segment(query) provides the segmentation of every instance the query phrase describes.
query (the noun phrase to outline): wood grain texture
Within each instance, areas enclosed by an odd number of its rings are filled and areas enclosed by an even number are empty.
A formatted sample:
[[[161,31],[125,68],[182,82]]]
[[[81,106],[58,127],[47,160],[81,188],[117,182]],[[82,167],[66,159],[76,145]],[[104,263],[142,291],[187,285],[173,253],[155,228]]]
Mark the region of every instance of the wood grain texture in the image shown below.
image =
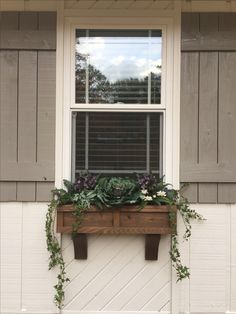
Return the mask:
[[[44,31],[42,30],[52,31],[55,35],[56,33],[56,19],[57,17],[55,12],[39,12],[38,15],[38,29]]]
[[[0,49],[8,49],[29,50],[27,49],[36,50],[55,50],[56,46],[55,35],[53,31],[13,31],[5,30],[7,31],[2,31],[1,34]]]
[[[235,85],[236,87],[236,53],[226,52],[222,52],[219,56],[219,158],[219,162],[223,162],[227,163],[236,162],[236,136],[235,138],[236,130],[236,108],[235,104],[236,92]],[[233,168],[231,171],[235,173]]]
[[[199,68],[199,133],[199,163],[212,162],[217,162],[217,153],[218,145],[217,141],[218,113],[218,53],[213,52],[205,53],[200,53]]]
[[[28,30],[29,31],[33,31],[38,30],[38,13],[36,12],[20,12],[19,15],[19,30],[22,31]]]
[[[177,211],[175,207],[171,209],[166,206],[159,206],[150,205],[143,209],[144,210],[137,209],[137,206],[126,206],[121,210],[117,209],[109,210],[105,210],[101,211],[94,206],[90,212],[90,208],[84,213],[84,217],[78,229],[78,233],[119,234],[168,234],[172,232],[169,222],[169,210]],[[74,209],[72,205],[62,205],[58,207],[57,214],[58,218],[57,223],[57,232],[66,233],[72,233],[72,226],[75,221],[75,218],[73,214]]]
[[[181,167],[187,163],[196,163],[198,160],[198,96],[198,85],[199,81],[198,77],[199,63],[199,53],[182,53],[181,74],[181,101],[180,124],[180,136],[181,140],[180,147],[180,158],[181,162],[180,169],[180,179],[183,183],[188,181],[183,180],[183,176],[185,173]]]
[[[161,235],[159,234],[149,234],[145,236],[145,260],[158,260],[158,254],[159,244],[161,237]]]
[[[182,195],[188,199],[189,201],[189,202],[193,203],[197,203],[198,201],[198,184],[196,183],[190,183],[189,185],[189,183],[181,189],[181,191]]]
[[[45,202],[50,200],[52,196],[51,190],[52,191],[55,187],[55,186],[54,182],[36,182],[36,201],[39,202]]]
[[[50,199],[50,191],[53,186],[54,175],[55,107],[55,51],[29,51],[33,49],[55,49],[56,31],[56,12],[0,12],[0,20],[1,38],[0,45],[2,49],[12,49],[0,51],[0,132],[0,160],[1,200],[6,201],[45,201]],[[44,187],[42,182],[46,182]]]
[[[36,137],[37,103],[37,52],[25,51],[19,52],[19,79],[18,102],[18,162],[36,162]]]
[[[218,186],[218,203],[224,204],[235,203],[236,203],[236,184],[230,183],[219,183]]]
[[[186,194],[191,202],[209,203],[222,202],[231,203],[235,202],[235,188],[236,158],[235,121],[236,115],[234,103],[235,97],[236,61],[235,52],[224,52],[224,50],[236,50],[229,45],[234,45],[236,28],[235,13],[184,13],[182,21],[182,74],[181,97],[181,131],[181,182],[192,182]],[[194,111],[190,121],[199,121],[193,124],[188,122],[190,113],[186,108],[188,103],[197,106],[198,110]],[[191,149],[191,142],[196,142],[196,135],[193,131],[197,132],[197,148]],[[192,89],[198,87],[198,101]],[[192,65],[186,66],[186,60],[191,59]],[[199,57],[197,64],[193,57],[198,53]],[[187,74],[190,67],[195,73]],[[190,152],[186,151],[190,142]],[[195,74],[195,82],[191,79]],[[194,85],[188,88],[189,84]]]
[[[48,182],[52,182],[54,179],[54,170],[52,173],[52,169],[54,169],[54,163],[52,162],[40,162],[42,163],[36,162],[9,162],[4,165],[2,162],[0,169],[0,180],[5,181],[31,181]],[[9,170],[5,167],[5,165],[7,166]]]
[[[199,183],[198,189],[199,193],[198,202],[201,203],[217,203],[218,201],[218,185],[213,183]]]
[[[198,163],[183,163],[181,167],[182,172],[181,177],[182,182],[216,182],[214,183],[221,182],[231,182],[231,183],[235,182],[236,164],[236,162],[232,162],[228,161],[227,163],[226,159],[224,162],[220,162]]]
[[[0,51],[0,113],[0,149],[1,155],[0,162],[2,166],[6,161],[10,161],[14,162],[17,161],[17,139],[18,135],[17,122],[18,119],[17,114],[18,110],[17,99],[18,99],[17,92],[17,84],[18,75],[17,71],[18,67],[18,53],[14,51],[7,52],[3,51]]]
[[[73,236],[74,252],[74,258],[77,259],[82,260],[86,260],[88,256],[88,252],[87,235],[85,234],[77,234]]]
[[[17,183],[15,182],[6,182],[2,181],[1,183],[0,181],[0,202],[5,202],[16,201],[17,199]]]
[[[224,50],[236,51],[236,41],[235,37],[236,33],[235,20],[235,13],[228,13],[223,14],[219,13],[183,13],[182,32],[182,51],[226,51]]]
[[[36,183],[34,182],[17,182],[17,201],[23,201],[34,202],[36,199]]]
[[[56,50],[56,14],[53,12],[39,12],[41,13],[33,12],[1,12],[0,26],[1,32],[0,49],[23,49],[52,50]]]
[[[55,52],[38,52],[38,63],[37,100],[37,161],[40,162],[49,161],[53,163],[55,156],[55,144],[54,146],[55,138],[55,101],[56,81],[55,83],[56,75],[56,56]],[[54,167],[51,168],[51,174],[54,175]]]
[[[1,31],[3,31],[8,30],[6,31],[18,30],[19,28],[19,13],[17,12],[0,12],[0,27]]]

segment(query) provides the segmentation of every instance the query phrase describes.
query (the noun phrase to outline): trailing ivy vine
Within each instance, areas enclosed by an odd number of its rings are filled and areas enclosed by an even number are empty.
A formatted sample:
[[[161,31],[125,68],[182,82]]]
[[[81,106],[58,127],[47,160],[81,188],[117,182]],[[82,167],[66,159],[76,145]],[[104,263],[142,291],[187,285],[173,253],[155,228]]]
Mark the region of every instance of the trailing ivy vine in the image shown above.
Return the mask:
[[[173,267],[176,271],[177,277],[177,281],[180,281],[186,278],[190,278],[190,271],[188,267],[182,264],[180,251],[179,250],[179,244],[177,231],[176,224],[176,215],[170,209],[169,215],[170,221],[170,225],[172,230],[171,239],[171,248],[169,252]],[[178,198],[176,204],[178,211],[182,218],[183,222],[185,226],[185,231],[183,237],[183,241],[188,241],[191,236],[191,231],[192,227],[191,224],[191,220],[204,220],[203,216],[199,214],[194,210],[190,208],[190,205],[187,199],[185,198],[179,193]]]
[[[56,267],[60,270],[57,276],[57,282],[54,287],[56,291],[54,297],[54,301],[56,305],[59,309],[62,309],[65,294],[64,289],[65,283],[69,281],[69,278],[67,278],[65,270],[65,264],[59,242],[55,235],[54,229],[55,225],[56,213],[56,209],[59,203],[59,201],[53,198],[53,199],[48,206],[48,210],[46,216],[46,221],[45,225],[46,237],[47,249],[50,253],[49,262],[49,270]]]
[[[176,222],[176,212],[173,208],[177,208],[183,220],[185,228],[183,239],[187,241],[191,235],[191,219],[200,220],[204,219],[195,210],[191,209],[187,199],[182,196],[180,192],[172,188],[161,180],[158,180],[153,174],[145,174],[139,175],[135,178],[113,177],[98,177],[88,173],[84,174],[80,174],[75,183],[64,180],[65,189],[57,189],[53,190],[53,197],[48,207],[45,227],[46,231],[47,247],[50,254],[49,261],[49,270],[58,266],[59,272],[57,279],[57,283],[54,287],[56,291],[54,298],[54,302],[59,309],[63,309],[63,303],[65,295],[64,290],[66,284],[69,280],[66,275],[65,264],[60,245],[55,235],[55,228],[56,210],[59,205],[69,204],[73,204],[75,209],[73,213],[75,217],[75,222],[72,227],[73,230],[72,235],[76,234],[86,211],[90,206],[94,205],[101,209],[113,208],[131,204],[139,206],[140,210],[149,204],[158,205],[169,205],[170,210],[169,215],[170,226],[172,230],[172,238],[170,252],[169,252],[173,267],[176,271],[177,277],[177,282],[190,277],[190,272],[188,267],[182,264],[179,248],[179,243]]]

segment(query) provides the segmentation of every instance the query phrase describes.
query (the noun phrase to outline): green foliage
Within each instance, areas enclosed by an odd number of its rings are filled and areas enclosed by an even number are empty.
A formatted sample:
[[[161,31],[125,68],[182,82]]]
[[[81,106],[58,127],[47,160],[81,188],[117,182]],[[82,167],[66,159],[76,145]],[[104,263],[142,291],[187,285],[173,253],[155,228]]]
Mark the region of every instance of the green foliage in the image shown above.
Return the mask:
[[[190,277],[189,268],[182,264],[179,248],[176,220],[176,213],[174,209],[176,207],[182,218],[186,229],[182,238],[187,241],[191,235],[191,219],[202,220],[203,217],[190,208],[187,199],[181,196],[180,192],[172,188],[161,180],[158,180],[153,174],[146,174],[138,175],[136,179],[120,177],[99,177],[86,173],[80,175],[74,184],[64,179],[65,189],[57,189],[53,190],[53,199],[49,205],[46,220],[46,228],[47,248],[50,253],[49,268],[59,267],[58,283],[54,286],[56,292],[54,300],[59,309],[63,308],[64,292],[64,287],[68,279],[65,272],[65,265],[59,243],[54,233],[54,225],[57,205],[73,204],[75,209],[73,213],[75,217],[75,222],[72,227],[73,231],[72,235],[77,233],[79,227],[83,219],[84,213],[93,205],[101,209],[115,208],[131,204],[136,205],[141,209],[147,205],[153,204],[156,205],[169,205],[170,210],[169,215],[170,226],[172,230],[172,240],[170,252],[170,257],[174,268],[177,274],[177,282]]]
[[[48,207],[48,210],[46,216],[46,221],[45,225],[46,237],[47,249],[50,253],[49,262],[49,270],[58,267],[59,269],[59,273],[57,277],[57,283],[54,287],[56,291],[54,298],[54,302],[59,309],[62,309],[63,305],[64,297],[64,289],[65,283],[69,281],[66,275],[65,268],[65,263],[62,254],[60,245],[55,235],[54,230],[56,211],[58,205],[58,201],[53,198],[51,202]]]
[[[116,177],[103,177],[98,180],[95,190],[96,197],[94,201],[96,205],[100,208],[118,207],[126,204],[135,203],[138,201],[140,194],[137,184],[133,179]]]

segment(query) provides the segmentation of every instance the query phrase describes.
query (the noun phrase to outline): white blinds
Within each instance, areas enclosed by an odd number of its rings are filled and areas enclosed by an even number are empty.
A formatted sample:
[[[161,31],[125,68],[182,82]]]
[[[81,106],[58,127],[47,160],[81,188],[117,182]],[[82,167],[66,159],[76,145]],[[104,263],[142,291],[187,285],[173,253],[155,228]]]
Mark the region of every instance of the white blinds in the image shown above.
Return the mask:
[[[76,140],[74,138],[75,148],[75,170],[77,173],[83,170],[89,170],[90,172],[119,173],[147,172],[151,171],[156,173],[160,173],[161,166],[162,144],[162,114],[160,113],[115,112],[92,112],[88,113],[80,112],[76,112],[75,127]]]

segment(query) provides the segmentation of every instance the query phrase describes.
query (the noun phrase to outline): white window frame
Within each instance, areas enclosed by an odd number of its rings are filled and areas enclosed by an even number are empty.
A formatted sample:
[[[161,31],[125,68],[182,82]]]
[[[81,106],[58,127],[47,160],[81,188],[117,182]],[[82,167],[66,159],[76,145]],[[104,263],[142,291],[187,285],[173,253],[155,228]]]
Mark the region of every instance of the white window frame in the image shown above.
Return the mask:
[[[62,132],[63,136],[62,143],[62,170],[61,175],[56,178],[71,179],[71,158],[72,146],[71,138],[72,134],[71,127],[71,115],[72,111],[104,111],[119,112],[123,111],[136,112],[162,112],[164,117],[163,130],[163,171],[166,182],[169,182],[178,188],[179,160],[178,154],[179,148],[175,143],[178,138],[179,129],[176,130],[174,126],[179,126],[174,119],[174,112],[179,110],[177,101],[177,107],[173,111],[174,80],[174,60],[176,59],[174,45],[174,21],[173,17],[138,18],[141,23],[137,24],[137,18],[127,18],[115,17],[111,18],[107,17],[99,18],[70,17],[65,19],[64,30],[64,92],[63,119]],[[86,29],[162,29],[162,69],[161,92],[161,104],[156,105],[140,104],[137,105],[133,104],[113,104],[75,104],[75,31],[77,28]]]

